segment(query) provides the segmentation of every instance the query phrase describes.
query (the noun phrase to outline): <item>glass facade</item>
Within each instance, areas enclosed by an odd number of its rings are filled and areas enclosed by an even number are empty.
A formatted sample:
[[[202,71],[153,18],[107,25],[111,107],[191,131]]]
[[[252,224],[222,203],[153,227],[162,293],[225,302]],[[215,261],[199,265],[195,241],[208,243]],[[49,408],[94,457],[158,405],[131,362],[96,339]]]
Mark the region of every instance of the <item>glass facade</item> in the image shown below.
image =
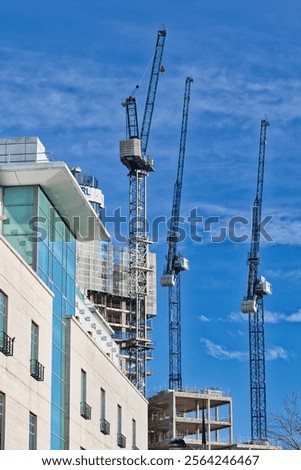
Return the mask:
[[[51,407],[51,449],[58,450],[65,449],[65,415],[66,371],[66,316],[72,316],[75,312],[75,280],[76,258],[76,246],[74,237],[64,221],[39,186],[28,186],[26,187],[6,187],[3,192],[4,204],[4,214],[8,216],[3,225],[3,234],[25,260],[37,273],[54,294],[53,304],[52,351],[52,384]]]
[[[35,195],[37,191],[38,187],[8,187],[4,189],[4,215],[7,217],[3,224],[3,234],[9,242],[31,267],[35,269],[34,250],[34,240],[32,236],[32,229],[31,229],[35,212],[35,207],[34,207],[36,199]]]

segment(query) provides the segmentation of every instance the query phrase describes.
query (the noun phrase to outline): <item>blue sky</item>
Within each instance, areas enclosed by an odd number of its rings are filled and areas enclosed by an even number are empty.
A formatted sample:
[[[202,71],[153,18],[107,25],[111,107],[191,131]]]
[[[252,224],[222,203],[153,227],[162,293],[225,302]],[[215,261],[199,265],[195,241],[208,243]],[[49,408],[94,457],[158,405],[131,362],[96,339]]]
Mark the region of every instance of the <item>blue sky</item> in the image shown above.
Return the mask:
[[[197,225],[198,234],[203,240],[191,240],[188,223],[184,225],[187,235],[178,248],[190,261],[190,271],[182,274],[182,351],[183,385],[189,387],[219,387],[233,396],[234,437],[247,439],[250,435],[248,340],[248,321],[240,312],[240,303],[246,291],[247,269],[246,259],[250,244],[250,223],[235,225],[235,236],[247,235],[247,240],[239,243],[229,237],[229,222],[238,216],[250,221],[251,208],[255,195],[260,122],[265,116],[269,119],[262,214],[273,217],[266,228],[273,241],[262,240],[260,272],[273,284],[273,295],[265,299],[266,323],[266,348],[267,414],[282,412],[282,398],[293,392],[301,394],[300,368],[301,272],[300,148],[301,144],[301,4],[296,0],[285,1],[199,0],[182,1],[92,0],[16,0],[1,3],[0,68],[1,137],[37,135],[55,157],[96,176],[105,195],[107,215],[111,215],[118,207],[125,216],[128,212],[128,179],[126,169],[119,161],[119,140],[125,138],[125,117],[121,102],[140,84],[135,94],[141,123],[150,71],[148,67],[153,53],[158,29],[164,25],[167,32],[163,60],[166,71],[160,76],[148,150],[154,159],[156,171],[148,177],[148,214],[150,223],[158,217],[169,217],[177,162],[185,78],[190,74],[194,79],[191,92],[182,199],[181,214],[186,219],[194,208],[204,221],[210,216],[219,218],[210,232],[204,232],[204,222]],[[154,341],[156,346],[148,388],[152,392],[168,387],[168,347],[167,292],[158,283],[158,315],[154,322]],[[158,256],[158,278],[163,271],[166,248],[166,227],[161,223],[158,233],[158,241],[151,246]],[[218,243],[213,240],[224,226],[228,237]]]

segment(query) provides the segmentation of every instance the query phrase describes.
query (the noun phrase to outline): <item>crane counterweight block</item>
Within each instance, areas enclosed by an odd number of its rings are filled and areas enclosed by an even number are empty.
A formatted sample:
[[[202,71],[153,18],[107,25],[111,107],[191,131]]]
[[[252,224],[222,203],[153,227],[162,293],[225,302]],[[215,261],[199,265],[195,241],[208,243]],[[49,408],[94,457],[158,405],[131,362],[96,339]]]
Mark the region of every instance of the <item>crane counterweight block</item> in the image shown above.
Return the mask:
[[[243,300],[241,304],[241,312],[245,314],[249,314],[256,313],[257,311],[257,304],[256,299],[245,299],[247,300]]]
[[[162,287],[170,287],[175,286],[176,282],[176,278],[175,274],[163,274],[160,279],[160,283]]]

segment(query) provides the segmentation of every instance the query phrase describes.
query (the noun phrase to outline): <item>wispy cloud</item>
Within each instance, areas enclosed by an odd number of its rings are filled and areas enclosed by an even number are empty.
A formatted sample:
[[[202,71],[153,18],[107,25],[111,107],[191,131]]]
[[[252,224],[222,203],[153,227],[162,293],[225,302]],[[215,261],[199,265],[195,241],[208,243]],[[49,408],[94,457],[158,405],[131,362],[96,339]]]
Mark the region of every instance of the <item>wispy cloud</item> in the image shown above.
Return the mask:
[[[98,64],[87,59],[70,56],[53,56],[27,50],[1,49],[0,53],[2,70],[0,82],[2,105],[6,111],[5,115],[0,120],[2,128],[8,128],[12,126],[20,127],[25,130],[62,128],[66,131],[72,129],[100,129],[108,129],[108,135],[123,129],[121,125],[123,112],[116,113],[117,106],[121,107],[122,96],[118,95],[121,91],[125,80],[119,76],[117,81],[116,71],[103,64]],[[102,144],[105,137],[106,133],[102,131]],[[120,119],[120,126],[116,127]]]
[[[273,346],[269,348],[268,348],[266,352],[266,360],[271,361],[279,359],[284,360],[289,360],[289,359],[294,357],[294,355],[285,350],[283,347],[279,346]]]
[[[225,346],[221,344],[216,343],[207,338],[201,338],[200,342],[203,344],[205,350],[207,355],[219,360],[226,360],[247,361],[249,358],[249,353],[241,351],[234,350],[230,350]],[[286,350],[281,346],[272,346],[267,348],[265,356],[267,361],[271,361],[279,359],[283,360],[287,360],[291,359],[296,356]]]
[[[297,311],[289,314],[287,314],[280,312],[274,312],[266,309],[264,313],[265,317],[265,323],[276,324],[284,322],[291,323],[297,323],[301,322],[301,309]],[[248,320],[248,315],[243,314],[240,312],[232,312],[225,317],[219,317],[218,320],[223,322],[240,323],[244,322]]]
[[[275,269],[271,270],[267,269],[266,274],[267,278],[272,279],[285,281],[289,281],[295,283],[299,283],[301,280],[301,269],[286,269],[288,270],[280,269]]]
[[[217,359],[222,360],[233,360],[244,361],[248,359],[248,353],[232,350],[228,350],[225,346],[215,343],[212,341],[206,338],[201,338],[201,340],[200,340],[204,347],[206,351],[207,355],[208,355]]]
[[[202,322],[210,322],[210,319],[206,316],[202,314],[200,315],[199,315],[198,319]]]
[[[284,245],[301,246],[301,231],[300,210],[296,210],[294,207],[290,210],[286,209],[285,211],[273,210],[273,216],[269,224],[269,232],[273,239],[273,243]]]
[[[301,322],[301,309],[296,312],[294,312],[290,314],[286,314],[279,312],[273,312],[269,311],[269,310],[265,311],[265,319],[266,323],[268,323],[275,324],[283,322],[293,323],[297,323]]]

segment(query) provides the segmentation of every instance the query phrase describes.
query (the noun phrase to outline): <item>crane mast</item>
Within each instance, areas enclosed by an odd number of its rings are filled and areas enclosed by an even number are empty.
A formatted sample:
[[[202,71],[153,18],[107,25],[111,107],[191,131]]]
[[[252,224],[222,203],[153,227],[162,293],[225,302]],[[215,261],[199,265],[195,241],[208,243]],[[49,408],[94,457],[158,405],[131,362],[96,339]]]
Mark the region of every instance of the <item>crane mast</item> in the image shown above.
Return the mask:
[[[123,104],[126,110],[126,135],[127,139],[120,142],[120,159],[129,171],[129,284],[130,338],[124,343],[124,347],[127,351],[129,359],[128,364],[128,377],[141,393],[145,394],[146,390],[147,364],[147,354],[151,347],[151,342],[148,336],[147,321],[149,317],[146,308],[146,298],[148,294],[148,280],[149,266],[148,255],[150,241],[147,236],[146,195],[146,178],[149,172],[154,172],[153,160],[146,155],[159,75],[162,70],[161,64],[166,34],[165,29],[160,29],[158,32],[144,114],[141,134],[139,134],[136,99],[132,97],[127,98]]]
[[[161,286],[169,288],[168,300],[169,320],[169,388],[175,390],[182,390],[181,351],[181,303],[180,272],[189,269],[189,261],[177,252],[177,245],[179,237],[178,231],[182,189],[187,130],[189,105],[190,99],[190,88],[193,81],[192,77],[187,77],[185,83],[184,99],[180,140],[177,171],[177,175],[174,187],[171,218],[170,225],[167,236],[168,248],[166,259],[166,266],[163,274],[161,277]]]
[[[260,261],[259,253],[260,245],[260,230],[264,174],[266,139],[266,134],[269,123],[266,119],[261,121],[258,166],[256,194],[252,210],[252,230],[250,251],[248,255],[248,264],[249,268],[248,272],[247,293],[243,300],[241,307],[242,313],[249,314],[249,352],[250,374],[251,436],[252,442],[257,443],[265,443],[267,439],[266,404],[265,356],[264,319],[264,309],[263,296],[272,294],[271,284],[265,280],[263,276],[258,277],[258,268]]]

